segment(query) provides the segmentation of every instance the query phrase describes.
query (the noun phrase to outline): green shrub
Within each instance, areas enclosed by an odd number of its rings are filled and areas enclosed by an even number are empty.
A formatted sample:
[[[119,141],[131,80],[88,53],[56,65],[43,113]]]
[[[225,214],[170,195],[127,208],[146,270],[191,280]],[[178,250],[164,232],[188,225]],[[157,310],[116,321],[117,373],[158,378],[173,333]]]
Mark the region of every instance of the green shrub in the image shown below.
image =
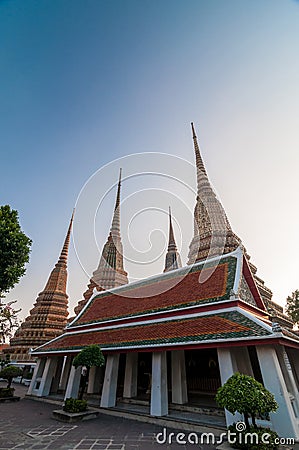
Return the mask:
[[[0,378],[6,379],[8,383],[7,388],[10,388],[13,378],[17,377],[22,376],[23,372],[23,370],[18,367],[11,365],[9,365],[7,366],[1,370],[0,374]]]
[[[12,388],[0,388],[0,398],[4,398],[11,397],[14,395],[14,390],[16,389]]]
[[[244,415],[244,419],[248,432],[250,427],[249,420],[249,416],[251,418],[253,426],[256,426],[256,417],[259,415],[264,415],[277,410],[278,406],[272,393],[271,393],[260,383],[250,376],[238,373],[236,373],[230,377],[223,386],[218,389],[216,396],[216,401],[219,406],[225,408],[234,415],[237,412]]]
[[[233,435],[233,441],[236,437],[236,441],[234,444],[231,439],[229,443],[231,447],[235,449],[246,450],[275,450],[279,448],[279,444],[275,443],[275,439],[278,443],[279,436],[276,432],[264,427],[258,427],[250,426],[250,430],[237,431],[234,424],[233,424],[227,428],[231,433],[236,433],[237,436]],[[248,435],[252,432],[252,438]],[[262,437],[264,437],[265,443],[263,443]]]
[[[101,367],[105,364],[105,359],[100,348],[98,344],[91,344],[81,350],[79,354],[73,360],[72,364],[76,369],[80,366],[87,368],[85,375],[82,374],[80,383],[80,387],[78,395],[78,399],[82,400],[89,374],[89,371],[92,366]]]
[[[72,413],[76,413],[83,412],[87,410],[87,402],[84,400],[79,400],[72,398],[68,398],[67,400],[66,398],[63,408],[64,411]]]

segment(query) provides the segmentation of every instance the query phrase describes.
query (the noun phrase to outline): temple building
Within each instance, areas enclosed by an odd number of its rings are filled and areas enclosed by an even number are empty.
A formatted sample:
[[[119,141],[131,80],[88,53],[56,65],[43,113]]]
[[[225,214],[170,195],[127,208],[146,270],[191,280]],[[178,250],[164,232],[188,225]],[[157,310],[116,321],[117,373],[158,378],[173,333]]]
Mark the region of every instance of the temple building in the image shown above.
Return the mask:
[[[33,363],[37,359],[28,352],[32,349],[39,346],[60,335],[66,327],[68,314],[68,296],[66,292],[67,280],[67,266],[68,252],[74,213],[73,213],[59,259],[50,275],[43,291],[39,293],[35,303],[28,316],[17,330],[13,338],[11,338],[9,347],[4,350],[5,353],[10,355],[11,362],[18,363]]]
[[[76,316],[61,335],[35,349],[32,353],[38,360],[27,395],[42,397],[60,394],[63,398],[76,397],[79,389],[82,369],[72,366],[73,357],[83,348],[91,344],[99,344],[105,356],[106,364],[103,369],[90,368],[87,395],[95,396],[100,407],[124,410],[133,403],[147,405],[147,414],[155,417],[168,416],[174,408],[199,408],[207,404],[216,408],[215,393],[234,372],[249,374],[262,383],[274,395],[279,407],[277,412],[259,418],[258,423],[274,429],[282,437],[299,439],[299,337],[291,331],[291,323],[271,298],[271,292],[256,275],[256,268],[250,263],[248,255],[239,237],[233,232],[223,207],[212,189],[201,155],[193,123],[192,130],[197,172],[197,196],[194,214],[194,235],[190,244],[188,264],[182,267],[173,232],[171,213],[169,216],[169,241],[163,273],[144,280],[127,284],[127,275],[123,267],[120,231],[120,180],[110,234],[99,265],[90,283],[90,290]],[[240,415],[222,411],[227,425],[241,419]]]

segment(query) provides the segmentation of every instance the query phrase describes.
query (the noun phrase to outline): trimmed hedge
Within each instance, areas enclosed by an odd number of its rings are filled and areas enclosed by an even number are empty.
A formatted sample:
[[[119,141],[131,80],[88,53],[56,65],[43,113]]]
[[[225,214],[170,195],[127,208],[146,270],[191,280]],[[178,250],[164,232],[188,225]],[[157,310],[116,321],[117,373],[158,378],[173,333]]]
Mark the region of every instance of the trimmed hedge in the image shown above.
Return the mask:
[[[0,388],[0,398],[4,398],[13,397],[15,389],[13,388]]]
[[[69,398],[65,400],[65,405],[64,403],[63,409],[65,412],[76,413],[83,412],[87,410],[87,401],[83,400],[80,400],[72,398]]]

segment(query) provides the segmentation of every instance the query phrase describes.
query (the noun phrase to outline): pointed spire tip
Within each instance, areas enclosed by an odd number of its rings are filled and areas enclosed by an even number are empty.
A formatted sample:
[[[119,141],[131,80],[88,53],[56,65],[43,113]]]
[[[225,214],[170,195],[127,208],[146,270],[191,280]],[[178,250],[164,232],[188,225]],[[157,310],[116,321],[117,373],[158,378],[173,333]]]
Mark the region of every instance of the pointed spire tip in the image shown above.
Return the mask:
[[[195,123],[191,122],[191,126],[192,130],[193,138],[196,138],[196,134],[194,124]]]

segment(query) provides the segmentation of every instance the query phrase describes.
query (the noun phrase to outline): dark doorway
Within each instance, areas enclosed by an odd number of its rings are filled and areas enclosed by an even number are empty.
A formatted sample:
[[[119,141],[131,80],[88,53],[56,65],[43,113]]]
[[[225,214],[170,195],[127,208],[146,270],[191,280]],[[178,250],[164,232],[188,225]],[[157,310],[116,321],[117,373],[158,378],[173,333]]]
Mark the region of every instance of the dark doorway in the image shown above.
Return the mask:
[[[197,396],[201,394],[208,394],[214,396],[217,390],[221,385],[220,375],[218,362],[217,351],[216,349],[208,349],[204,350],[189,350],[185,351],[186,372],[187,380],[188,397]]]
[[[149,399],[150,395],[151,385],[152,359],[152,352],[139,352],[138,355],[138,365],[137,388],[137,397],[144,399]]]

